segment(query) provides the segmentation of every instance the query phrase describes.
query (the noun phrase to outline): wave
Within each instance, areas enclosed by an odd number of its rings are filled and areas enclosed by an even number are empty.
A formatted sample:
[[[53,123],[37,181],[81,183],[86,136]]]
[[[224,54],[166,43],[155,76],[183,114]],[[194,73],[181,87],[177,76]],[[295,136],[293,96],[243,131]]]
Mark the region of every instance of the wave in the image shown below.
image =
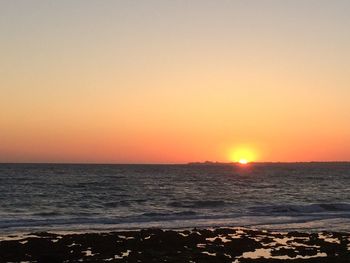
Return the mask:
[[[204,208],[221,207],[226,205],[228,204],[224,201],[218,200],[208,200],[204,201],[183,201],[181,202],[177,201],[168,203],[168,206],[172,207],[181,208]]]
[[[61,215],[61,213],[53,211],[49,211],[47,212],[42,212],[34,213],[31,215],[36,216],[46,217],[53,216],[57,216]]]
[[[293,215],[302,214],[329,213],[350,213],[350,204],[344,203],[319,203],[321,204],[297,205],[272,205],[264,206],[250,207],[250,212],[254,212],[260,214],[264,214],[268,215],[273,214],[284,214]]]
[[[99,217],[60,218],[38,219],[20,219],[0,220],[0,234],[8,232],[19,231],[25,232],[32,231],[56,231],[60,230],[67,231],[97,230],[124,229],[137,229],[153,227],[170,228],[217,227],[221,226],[238,227],[258,227],[276,229],[309,229],[313,231],[317,228],[325,230],[331,230],[348,231],[350,224],[350,214],[347,216],[342,214],[338,215],[313,214],[292,216],[276,216],[276,214],[264,215],[238,215],[232,214],[218,215],[196,214],[193,210],[173,213],[145,213],[133,216],[123,217]]]
[[[143,213],[142,216],[149,217],[166,217],[183,216],[193,216],[197,214],[196,212],[192,211],[182,211],[184,212],[167,213],[159,213],[153,212],[147,213]]]
[[[112,201],[103,203],[103,206],[109,208],[119,207],[121,206],[126,207],[130,206],[130,202],[126,200],[122,200],[120,201]]]

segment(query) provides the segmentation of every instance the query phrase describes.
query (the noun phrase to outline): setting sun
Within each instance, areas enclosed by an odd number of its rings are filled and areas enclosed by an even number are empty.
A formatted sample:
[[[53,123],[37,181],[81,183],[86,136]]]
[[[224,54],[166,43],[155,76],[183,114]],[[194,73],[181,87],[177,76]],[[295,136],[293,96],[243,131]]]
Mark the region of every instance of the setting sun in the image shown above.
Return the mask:
[[[248,164],[248,161],[245,159],[240,159],[239,162],[241,164]]]
[[[230,152],[230,160],[234,162],[237,162],[241,164],[246,164],[250,162],[254,161],[258,158],[257,157],[256,151],[249,147],[239,147],[234,150]]]

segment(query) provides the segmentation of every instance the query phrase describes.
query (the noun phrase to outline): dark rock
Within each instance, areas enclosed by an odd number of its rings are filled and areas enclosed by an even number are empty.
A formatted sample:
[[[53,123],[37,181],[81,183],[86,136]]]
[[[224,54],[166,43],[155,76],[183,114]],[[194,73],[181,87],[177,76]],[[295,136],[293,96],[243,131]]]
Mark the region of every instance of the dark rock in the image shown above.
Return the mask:
[[[7,241],[0,241],[0,262],[18,262],[22,261],[37,262],[100,262],[107,260],[111,262],[166,262],[170,263],[187,262],[205,263],[232,262],[238,258],[241,263],[250,262],[260,263],[267,262],[318,263],[329,263],[334,262],[341,263],[350,262],[350,255],[348,249],[349,242],[347,233],[334,233],[326,232],[322,234],[335,238],[340,242],[333,243],[321,238],[318,234],[312,234],[296,232],[290,232],[286,234],[265,232],[254,230],[244,230],[238,239],[229,236],[237,233],[236,229],[226,228],[220,228],[213,231],[204,229],[199,229],[180,231],[153,229],[146,229],[138,231],[125,231],[105,233],[70,234],[61,236],[50,233],[34,233],[35,237],[29,237],[22,239]],[[259,248],[272,249],[271,256],[287,256],[291,259],[284,260],[269,258],[260,258],[256,259],[240,258],[244,252],[254,251]],[[283,238],[287,236],[295,238],[291,241],[287,242],[288,246],[281,244],[275,244],[274,238]],[[296,258],[296,256],[306,257],[315,256],[320,252],[326,253],[328,257],[306,258]],[[231,240],[223,243],[219,236]],[[208,238],[216,238],[212,241],[206,240]],[[124,258],[114,258],[116,254],[118,256]],[[85,252],[91,250],[91,255]]]

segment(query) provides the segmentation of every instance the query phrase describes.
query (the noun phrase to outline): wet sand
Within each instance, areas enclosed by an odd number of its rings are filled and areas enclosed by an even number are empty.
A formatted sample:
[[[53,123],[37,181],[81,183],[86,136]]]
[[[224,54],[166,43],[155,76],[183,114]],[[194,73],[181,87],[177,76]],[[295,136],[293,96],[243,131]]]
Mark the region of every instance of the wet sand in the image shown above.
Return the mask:
[[[327,232],[315,233],[291,232],[285,233],[256,230],[241,228],[218,228],[216,229],[197,229],[176,231],[172,230],[150,229],[135,231],[124,231],[104,233],[67,234],[39,233],[33,233],[21,236],[10,236],[0,242],[0,262],[125,262],[234,262],[311,262],[315,263],[334,262],[350,262],[350,233]]]

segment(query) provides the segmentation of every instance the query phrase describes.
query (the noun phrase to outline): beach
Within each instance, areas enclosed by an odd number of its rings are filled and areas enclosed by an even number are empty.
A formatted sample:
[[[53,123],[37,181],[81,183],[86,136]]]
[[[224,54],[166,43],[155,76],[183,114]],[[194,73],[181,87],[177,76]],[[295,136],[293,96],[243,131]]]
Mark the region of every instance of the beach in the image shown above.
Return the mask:
[[[0,241],[0,263],[52,263],[87,262],[258,263],[271,262],[350,263],[350,29],[350,1],[252,0],[104,1],[89,0],[33,1],[0,0]]]
[[[16,164],[0,165],[1,182],[0,187],[0,262],[211,262],[328,262],[349,262],[350,197],[348,192],[350,163],[296,163],[292,164],[250,164],[244,167],[229,164],[221,165],[100,165]]]
[[[350,234],[338,232],[322,232],[318,233],[296,232],[277,232],[245,228],[207,228],[197,229],[183,230],[144,229],[140,230],[94,233],[82,233],[58,234],[45,232],[22,235],[10,235],[0,241],[0,262],[118,262],[231,262],[240,263],[255,262],[350,262]]]

